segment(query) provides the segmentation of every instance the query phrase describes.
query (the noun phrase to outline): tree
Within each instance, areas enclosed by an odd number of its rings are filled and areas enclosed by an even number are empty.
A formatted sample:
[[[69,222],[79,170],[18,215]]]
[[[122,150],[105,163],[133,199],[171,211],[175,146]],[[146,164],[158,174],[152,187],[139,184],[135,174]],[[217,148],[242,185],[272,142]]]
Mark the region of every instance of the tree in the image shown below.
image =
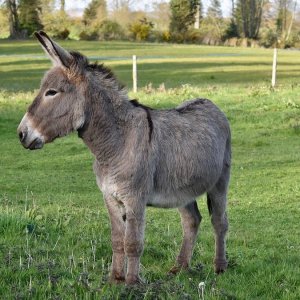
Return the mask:
[[[190,25],[194,24],[195,20],[195,16],[197,11],[197,6],[199,2],[200,1],[194,0],[171,0],[170,2],[171,16],[170,28],[170,32],[177,33],[186,33]]]
[[[278,0],[276,4],[277,8],[276,28],[276,29],[279,34],[286,30],[287,24],[287,17],[288,1],[286,0]]]
[[[34,31],[35,31],[39,30],[43,28],[39,15],[41,11],[41,4],[39,0],[19,0],[19,5],[18,7],[19,15],[20,29],[25,30],[28,36],[32,35]]]
[[[210,6],[208,7],[207,14],[207,18],[206,23],[208,23],[207,26],[209,24],[210,31],[210,35],[216,39],[220,41],[222,37],[223,33],[223,26],[222,13],[221,4],[219,0],[211,0]]]
[[[239,31],[243,33],[242,35],[247,38],[256,39],[258,38],[259,31],[261,23],[263,10],[264,0],[238,0],[236,7],[236,19]]]
[[[237,25],[234,19],[235,18],[231,18],[229,23],[226,29],[223,37],[224,39],[228,39],[236,37],[239,37],[239,33]]]
[[[137,19],[133,19],[133,13],[129,5],[122,1],[118,1],[118,5],[115,4],[114,8],[111,14],[111,19],[121,24],[124,29],[128,29],[128,27],[131,23],[135,21]]]
[[[106,18],[107,14],[107,8],[106,1],[104,0],[93,0],[89,3],[88,7],[85,8],[83,16],[83,20],[84,24],[89,26],[92,25],[96,25],[100,26],[101,22]]]
[[[168,30],[170,21],[170,10],[169,3],[165,2],[157,2],[153,4],[153,10],[150,14],[150,19],[154,22],[155,26],[156,29],[161,30]]]
[[[129,30],[132,34],[135,40],[139,41],[143,41],[147,39],[148,38],[150,34],[152,29],[153,29],[154,25],[150,20],[149,22],[145,16],[144,18],[140,20],[137,22],[132,23],[129,27]]]
[[[41,9],[41,14],[50,14],[54,12],[55,8],[55,0],[39,0],[40,5]]]
[[[289,39],[293,25],[295,17],[297,4],[297,1],[287,0],[277,0],[276,3],[277,14],[276,21],[276,30],[278,35],[283,41],[287,41]]]
[[[111,7],[113,11],[116,11],[122,8],[123,7],[127,7],[129,8],[133,6],[136,1],[137,0],[113,0],[109,1],[111,2]]]
[[[60,0],[60,10],[63,12],[65,12],[65,0]]]
[[[16,0],[6,0],[6,4],[8,12],[9,30],[9,34],[10,32],[9,38],[15,39],[13,38],[19,38],[21,35],[20,29],[19,18],[17,9],[17,5]]]
[[[239,33],[238,26],[236,20],[235,3],[235,1],[233,0],[231,2],[231,16],[229,24],[228,24],[224,34],[224,36],[223,38],[227,39],[235,37],[239,37]]]
[[[26,30],[28,36],[29,35],[30,35],[35,31],[39,30],[43,28],[40,18],[41,6],[41,4],[39,0],[19,0],[19,7],[18,5],[19,16],[20,26],[22,30]]]
[[[222,17],[222,13],[221,4],[219,0],[211,0],[210,6],[208,8],[207,12],[207,16],[214,19],[221,19]]]

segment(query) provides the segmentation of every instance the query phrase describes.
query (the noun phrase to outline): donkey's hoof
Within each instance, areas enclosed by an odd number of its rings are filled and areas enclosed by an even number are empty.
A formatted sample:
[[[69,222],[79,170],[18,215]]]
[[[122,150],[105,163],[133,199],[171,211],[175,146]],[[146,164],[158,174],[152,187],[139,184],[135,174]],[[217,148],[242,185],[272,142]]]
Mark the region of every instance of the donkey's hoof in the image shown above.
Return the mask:
[[[110,283],[115,284],[120,284],[125,283],[125,276],[120,274],[111,274],[109,280]]]
[[[228,266],[228,262],[226,261],[215,261],[215,273],[217,274],[221,274],[225,272]]]
[[[180,266],[176,266],[176,265],[172,267],[168,272],[169,275],[175,275],[181,271],[181,267]]]
[[[168,274],[173,275],[175,275],[179,273],[180,271],[185,270],[189,270],[189,266],[186,264],[182,265],[174,265],[168,272]]]
[[[131,275],[127,275],[126,278],[125,283],[126,281],[126,285],[134,285],[143,284],[144,282],[139,276]]]
[[[125,278],[112,278],[112,276],[109,280],[109,283],[114,284],[124,284],[125,282]]]

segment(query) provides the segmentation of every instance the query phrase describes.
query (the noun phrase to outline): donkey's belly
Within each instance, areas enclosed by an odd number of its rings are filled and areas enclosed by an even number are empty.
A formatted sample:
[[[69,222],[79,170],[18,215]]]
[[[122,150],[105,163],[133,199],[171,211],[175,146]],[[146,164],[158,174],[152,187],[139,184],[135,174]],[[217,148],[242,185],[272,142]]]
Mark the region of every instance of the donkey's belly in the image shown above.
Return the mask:
[[[195,195],[187,193],[178,192],[178,193],[171,194],[155,193],[147,202],[147,206],[150,206],[164,208],[173,208],[182,207],[188,204],[193,201],[194,201],[195,197],[200,195],[204,193],[205,191],[202,192],[197,195]]]

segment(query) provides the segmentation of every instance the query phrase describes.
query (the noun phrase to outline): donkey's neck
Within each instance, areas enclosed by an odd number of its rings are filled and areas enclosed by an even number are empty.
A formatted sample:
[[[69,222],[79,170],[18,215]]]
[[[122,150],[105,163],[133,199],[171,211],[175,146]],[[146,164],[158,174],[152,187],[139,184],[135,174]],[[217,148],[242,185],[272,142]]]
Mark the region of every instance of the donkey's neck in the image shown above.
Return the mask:
[[[83,127],[77,131],[79,135],[92,152],[99,163],[105,165],[111,163],[118,155],[124,146],[125,140],[126,123],[128,122],[128,117],[134,106],[128,101],[128,98],[124,91],[115,89],[101,89],[91,87],[87,93],[86,96],[85,122]]]

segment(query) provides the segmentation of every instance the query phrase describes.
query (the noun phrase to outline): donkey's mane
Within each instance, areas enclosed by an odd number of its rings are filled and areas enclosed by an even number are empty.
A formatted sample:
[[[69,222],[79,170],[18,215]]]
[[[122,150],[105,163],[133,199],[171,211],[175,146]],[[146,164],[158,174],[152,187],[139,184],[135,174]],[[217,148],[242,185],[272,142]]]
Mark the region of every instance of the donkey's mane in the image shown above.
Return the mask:
[[[70,53],[73,57],[74,61],[71,67],[80,73],[84,70],[87,70],[92,72],[96,72],[102,75],[102,79],[106,80],[110,80],[111,82],[115,83],[119,91],[123,90],[125,86],[119,82],[119,81],[115,75],[110,68],[106,67],[103,63],[93,62],[95,63],[90,63],[87,57],[76,51],[71,51]]]

